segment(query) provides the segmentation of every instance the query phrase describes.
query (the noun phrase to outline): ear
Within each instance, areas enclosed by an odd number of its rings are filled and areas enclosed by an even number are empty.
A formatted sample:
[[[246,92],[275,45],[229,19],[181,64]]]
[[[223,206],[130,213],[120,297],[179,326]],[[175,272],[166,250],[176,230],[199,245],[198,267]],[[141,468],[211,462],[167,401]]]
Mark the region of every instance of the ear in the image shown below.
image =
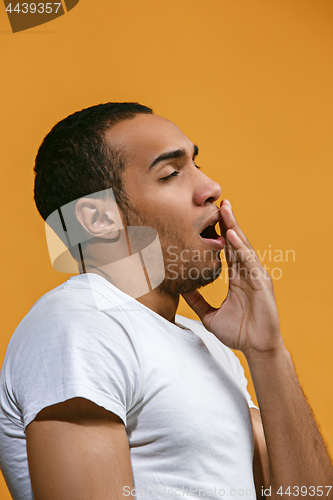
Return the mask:
[[[123,228],[118,208],[116,202],[111,199],[82,198],[77,202],[75,210],[77,219],[85,230],[94,237],[112,240],[116,239],[119,235],[119,230]]]

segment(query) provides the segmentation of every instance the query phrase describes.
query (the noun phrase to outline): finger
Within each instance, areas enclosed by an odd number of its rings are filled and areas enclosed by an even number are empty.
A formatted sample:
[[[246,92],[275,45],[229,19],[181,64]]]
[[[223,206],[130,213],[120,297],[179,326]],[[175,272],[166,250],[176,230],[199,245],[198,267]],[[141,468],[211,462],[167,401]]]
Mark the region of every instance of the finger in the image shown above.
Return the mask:
[[[242,278],[241,267],[245,267],[240,262],[239,257],[237,260],[237,251],[226,236],[226,244],[224,248],[226,260],[228,268],[229,283],[236,283],[237,278]],[[238,239],[237,235],[236,236]]]
[[[265,277],[265,271],[258,258],[254,250],[240,228],[232,211],[230,202],[227,200],[223,200],[220,208],[226,230],[226,237],[225,254],[228,266],[228,273],[230,282],[236,282],[238,278],[244,279],[252,285],[260,278]]]
[[[221,207],[223,205],[230,206],[228,207],[232,208],[231,205],[230,201],[226,199],[225,199],[221,201],[220,206]]]
[[[222,217],[219,221],[219,225],[221,236],[226,237],[226,234],[227,228],[224,222],[223,218]],[[229,201],[227,200],[222,200],[220,204],[220,212],[222,206],[226,206],[230,208],[231,210],[231,205]]]
[[[237,250],[241,249],[244,244],[244,243],[237,233],[234,229],[228,229],[227,233],[227,237],[230,244],[232,245],[235,250]]]
[[[222,228],[224,225],[225,231],[226,231],[230,229],[233,229],[242,241],[249,246],[251,246],[249,242],[242,231],[234,215],[231,207],[229,202],[221,205],[220,210],[221,216],[223,220],[223,223]]]
[[[245,244],[236,232],[236,231],[230,228],[227,232],[227,238],[235,252],[234,253],[237,262],[244,263],[259,263],[259,260],[254,250],[250,247]]]
[[[247,281],[251,281],[256,280],[262,276],[264,270],[255,252],[252,248],[247,246],[233,229],[229,229],[227,232],[227,239],[234,250],[234,252],[229,252],[227,256],[232,255],[232,266],[234,269],[238,268],[237,278],[238,276],[245,277]],[[236,259],[236,265],[234,260],[234,259]]]
[[[224,247],[225,255],[228,266],[229,267],[233,264],[237,262],[236,253],[236,252],[226,235],[226,243]]]
[[[206,315],[211,312],[217,310],[211,306],[202,296],[197,290],[193,291],[194,292],[186,293],[182,294],[183,297],[188,304],[198,316],[202,322]]]

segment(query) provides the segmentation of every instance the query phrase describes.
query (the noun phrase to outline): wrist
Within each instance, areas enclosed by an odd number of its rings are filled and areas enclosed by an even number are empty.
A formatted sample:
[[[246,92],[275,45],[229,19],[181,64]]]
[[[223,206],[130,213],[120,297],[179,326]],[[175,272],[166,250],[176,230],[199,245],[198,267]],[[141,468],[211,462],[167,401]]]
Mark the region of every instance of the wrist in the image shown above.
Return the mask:
[[[260,349],[250,348],[243,352],[244,356],[245,356],[249,366],[254,363],[273,363],[277,361],[290,358],[290,354],[285,345],[283,341],[282,336],[275,346],[265,349]]]
[[[246,357],[256,393],[259,405],[261,410],[269,408],[272,403],[272,395],[281,403],[288,395],[288,387],[293,379],[297,382],[297,378],[290,353],[283,344],[276,348],[277,349],[261,352],[250,352]]]

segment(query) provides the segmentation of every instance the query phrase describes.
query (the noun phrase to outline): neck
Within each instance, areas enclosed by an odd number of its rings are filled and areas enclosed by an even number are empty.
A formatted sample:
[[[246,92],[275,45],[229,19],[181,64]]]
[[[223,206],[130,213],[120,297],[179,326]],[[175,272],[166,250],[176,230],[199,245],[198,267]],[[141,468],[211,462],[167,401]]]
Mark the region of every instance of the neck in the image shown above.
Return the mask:
[[[126,259],[107,264],[101,262],[91,258],[91,256],[86,254],[84,260],[86,273],[92,273],[100,275],[116,287],[142,304],[172,323],[175,323],[175,317],[179,302],[179,293],[173,293],[158,286],[152,290],[146,269],[142,267],[140,258],[132,259]]]
[[[153,311],[172,323],[175,323],[175,317],[179,302],[179,294],[173,294],[162,291],[157,288],[140,297],[136,297],[136,300]],[[115,286],[117,286],[113,279],[109,275],[98,268],[92,267],[87,267],[86,272],[91,273],[97,274],[101,276]]]
[[[159,244],[156,245],[157,233],[150,228],[144,227],[146,233],[142,234],[142,227],[138,234],[133,230],[128,234],[127,230],[119,232],[119,238],[114,242],[96,238],[83,247],[82,252],[86,272],[94,273],[101,276],[125,293],[129,295],[167,320],[174,323],[176,311],[179,303],[179,293],[164,289],[160,286],[165,276],[163,259]],[[143,251],[145,251],[145,261],[143,261]],[[136,253],[132,253],[132,246]]]
[[[175,317],[179,302],[179,294],[169,294],[156,288],[156,289],[143,296],[136,299],[136,300],[164,318],[172,323],[175,323]]]

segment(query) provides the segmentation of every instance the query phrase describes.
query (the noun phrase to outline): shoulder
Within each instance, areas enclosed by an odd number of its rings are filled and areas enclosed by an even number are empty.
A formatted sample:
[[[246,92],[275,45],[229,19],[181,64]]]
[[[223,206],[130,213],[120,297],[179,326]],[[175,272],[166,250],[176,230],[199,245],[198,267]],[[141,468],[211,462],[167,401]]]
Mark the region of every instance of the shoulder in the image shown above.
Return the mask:
[[[112,294],[104,293],[105,297],[104,309],[97,307],[93,294],[98,291],[96,286],[94,290],[83,280],[79,279],[67,282],[43,296],[32,308],[17,328],[8,347],[1,375],[2,387],[12,394],[23,413],[25,424],[29,423],[43,407],[74,397],[84,397],[114,412],[125,420],[125,410],[131,406],[140,388],[141,372],[141,363],[131,329],[124,319],[124,313],[112,303]]]
[[[18,366],[29,368],[30,363],[40,364],[43,359],[53,363],[62,363],[65,359],[84,356],[88,359],[94,359],[102,353],[105,359],[117,352],[127,352],[127,357],[136,358],[132,329],[126,317],[120,309],[112,303],[112,294],[103,300],[108,304],[108,308],[101,309],[96,303],[96,296],[100,294],[98,287],[92,288],[86,280],[79,277],[75,277],[49,292],[38,300],[18,326],[9,343],[5,359],[4,365],[13,369]],[[89,356],[83,353],[90,353]]]
[[[100,278],[102,286],[96,278],[90,279],[84,275],[76,276],[42,296],[34,305],[19,325],[13,337],[18,338],[20,342],[32,340],[37,337],[41,340],[45,335],[48,340],[57,337],[62,337],[65,331],[67,337],[79,332],[81,336],[84,332],[91,333],[92,328],[96,335],[103,333],[107,329],[110,333],[110,324],[114,326],[111,330],[123,330],[126,325],[125,316],[117,304],[116,293],[109,284],[108,294],[103,290],[104,280]],[[103,301],[103,307],[100,306]]]

